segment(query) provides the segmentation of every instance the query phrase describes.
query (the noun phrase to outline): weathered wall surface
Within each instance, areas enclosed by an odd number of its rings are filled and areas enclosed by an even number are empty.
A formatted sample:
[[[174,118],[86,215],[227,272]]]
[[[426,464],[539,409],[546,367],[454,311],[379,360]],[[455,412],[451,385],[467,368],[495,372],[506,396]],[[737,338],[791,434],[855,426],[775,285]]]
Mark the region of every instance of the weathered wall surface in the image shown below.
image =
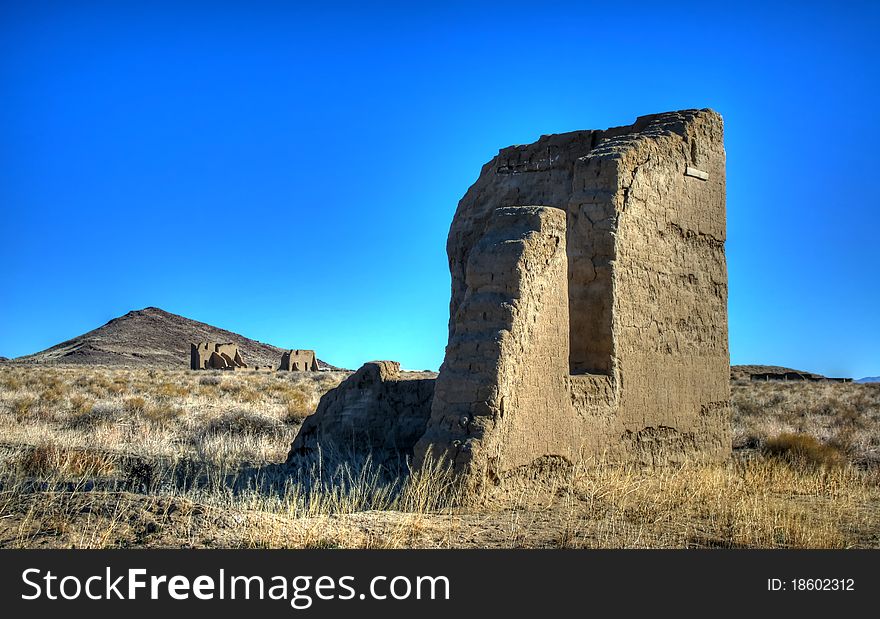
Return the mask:
[[[279,370],[290,371],[318,371],[318,366],[315,351],[309,350],[291,349],[283,353],[280,365]]]
[[[567,320],[568,309],[565,211],[548,207],[509,207],[496,210],[480,240],[472,248],[465,271],[466,287],[435,390],[435,413],[430,427],[415,446],[416,458],[423,459],[434,445],[450,445],[447,453],[461,469],[474,464],[485,469],[475,474],[529,463],[535,452],[573,457],[572,429],[574,422],[565,381],[568,363],[568,334],[557,326]]]
[[[615,163],[618,184],[614,199],[617,216],[614,276],[614,320],[615,358],[619,396],[618,415],[622,450],[644,460],[652,459],[661,451],[717,457],[729,453],[730,439],[727,421],[729,394],[729,366],[727,312],[727,274],[724,247],[726,235],[725,200],[725,161],[721,118],[710,112],[667,114],[633,136],[625,136],[602,143],[586,160],[582,174],[588,179],[593,169]]]
[[[319,463],[327,470],[343,463],[362,464],[369,456],[373,463],[392,469],[406,466],[416,440],[423,434],[430,411],[435,379],[400,372],[399,364],[392,361],[374,361],[366,364],[336,387],[322,397],[315,413],[306,418],[291,447],[287,461],[288,466],[309,467]]]
[[[566,209],[569,201],[575,162],[590,151],[602,132],[590,131],[579,131],[567,134],[542,136],[536,143],[523,146],[512,146],[501,150],[495,158],[484,166],[478,179],[468,190],[459,203],[448,236],[447,251],[452,279],[449,328],[451,337],[455,324],[458,310],[466,291],[466,268],[470,252],[480,240],[494,211],[499,207],[537,205]]]

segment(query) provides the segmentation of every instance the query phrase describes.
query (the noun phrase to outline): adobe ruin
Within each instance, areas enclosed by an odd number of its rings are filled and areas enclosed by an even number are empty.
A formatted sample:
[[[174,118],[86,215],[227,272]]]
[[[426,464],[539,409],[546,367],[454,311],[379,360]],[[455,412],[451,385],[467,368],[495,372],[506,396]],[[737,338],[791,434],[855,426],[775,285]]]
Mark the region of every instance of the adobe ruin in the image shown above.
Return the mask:
[[[725,197],[725,159],[722,118],[712,110],[688,110],[642,117],[630,126],[543,136],[533,144],[505,148],[487,165],[459,203],[446,243],[452,280],[448,347],[436,382],[425,430],[412,447],[416,466],[430,454],[450,462],[456,471],[474,481],[498,479],[518,469],[543,461],[570,461],[594,457],[651,462],[662,455],[718,459],[730,452]],[[329,424],[322,445],[346,444],[365,451],[383,443],[354,444],[352,435],[334,435]],[[348,397],[361,410],[382,405],[369,389]],[[424,409],[393,413],[421,417]],[[353,377],[338,388],[356,389]],[[401,422],[392,416],[386,428]]]
[[[318,371],[319,368],[314,350],[307,350],[291,349],[283,353],[279,368],[279,370],[286,371]]]
[[[307,417],[293,442],[288,458],[288,463],[311,464],[320,458],[322,462],[342,462],[361,464],[369,457],[374,464],[393,470],[401,470],[413,456],[413,446],[424,432],[430,413],[434,387],[433,375],[429,378],[423,373],[401,373],[399,363],[392,361],[373,361],[365,364],[356,372],[322,397],[315,413]]]
[[[819,382],[828,382],[849,383],[853,382],[853,378],[843,377],[828,377],[804,372],[789,371],[785,372],[768,372],[754,373],[750,374],[750,381],[796,381]]]
[[[191,369],[196,370],[216,369],[223,370],[229,370],[244,369],[248,367],[241,357],[236,344],[230,343],[201,342],[203,343],[191,343]]]

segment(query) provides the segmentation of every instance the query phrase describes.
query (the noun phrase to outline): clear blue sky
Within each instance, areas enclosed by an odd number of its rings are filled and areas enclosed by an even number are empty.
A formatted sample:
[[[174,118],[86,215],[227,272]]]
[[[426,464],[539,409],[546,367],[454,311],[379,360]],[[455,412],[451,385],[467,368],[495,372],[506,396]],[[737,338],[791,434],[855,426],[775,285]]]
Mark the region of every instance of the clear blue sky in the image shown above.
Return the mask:
[[[329,362],[354,368],[367,359],[392,358],[411,368],[438,368],[445,347],[449,284],[444,242],[457,201],[499,147],[536,140],[540,134],[629,124],[639,115],[682,108],[713,107],[725,117],[727,154],[731,362],[780,364],[836,375],[880,375],[880,216],[876,164],[880,132],[880,4],[730,3],[697,2],[617,3],[503,2],[381,5],[320,3],[321,8],[292,8],[281,2],[178,2],[170,3],[2,2],[0,33],[0,356],[18,356],[46,348],[133,309],[153,305],[281,346],[313,348]]]

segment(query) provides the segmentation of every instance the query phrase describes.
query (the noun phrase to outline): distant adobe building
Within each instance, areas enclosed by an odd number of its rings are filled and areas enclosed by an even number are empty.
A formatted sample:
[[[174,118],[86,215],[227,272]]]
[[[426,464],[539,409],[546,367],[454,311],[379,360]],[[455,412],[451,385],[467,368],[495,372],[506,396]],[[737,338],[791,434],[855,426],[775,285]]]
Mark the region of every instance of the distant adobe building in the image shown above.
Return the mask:
[[[214,369],[232,370],[248,368],[239,353],[237,345],[230,343],[201,342],[203,343],[191,343],[191,369],[195,370]]]
[[[279,369],[283,371],[318,371],[319,368],[314,350],[308,350],[292,349],[283,353]]]
[[[750,375],[750,381],[798,381],[821,382],[830,382],[849,383],[853,382],[853,378],[841,377],[827,377],[810,373],[789,371],[785,372],[768,372],[754,373]]]
[[[381,443],[350,432],[337,432],[331,423],[302,425],[321,429],[322,450],[353,453],[389,443],[399,452],[412,450],[416,466],[430,454],[450,461],[456,471],[472,480],[495,479],[536,463],[595,457],[649,462],[664,457],[726,458],[730,449],[725,196],[725,158],[722,117],[710,110],[687,110],[642,117],[629,126],[543,136],[533,144],[506,148],[490,161],[459,203],[448,237],[447,250],[452,280],[448,346],[431,398],[399,412],[424,430],[414,445],[399,445],[400,435]],[[374,386],[338,405],[381,410],[384,403],[369,394],[385,392]],[[312,451],[291,449],[290,463]],[[358,373],[337,388],[351,390]],[[390,460],[378,453],[374,461]]]

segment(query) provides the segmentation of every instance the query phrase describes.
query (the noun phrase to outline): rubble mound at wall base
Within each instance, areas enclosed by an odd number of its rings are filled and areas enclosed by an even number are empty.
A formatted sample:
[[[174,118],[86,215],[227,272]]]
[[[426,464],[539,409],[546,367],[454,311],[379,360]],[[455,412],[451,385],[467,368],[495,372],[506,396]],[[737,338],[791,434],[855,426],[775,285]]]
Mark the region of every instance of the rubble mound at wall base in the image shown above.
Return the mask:
[[[390,470],[399,471],[405,469],[412,456],[414,443],[423,435],[431,409],[435,380],[421,373],[401,373],[399,363],[392,361],[373,361],[365,364],[336,388],[326,393],[320,400],[316,412],[305,420],[291,447],[286,463],[297,468],[309,468],[317,466],[329,471],[341,463],[356,467],[370,461],[373,465]]]

